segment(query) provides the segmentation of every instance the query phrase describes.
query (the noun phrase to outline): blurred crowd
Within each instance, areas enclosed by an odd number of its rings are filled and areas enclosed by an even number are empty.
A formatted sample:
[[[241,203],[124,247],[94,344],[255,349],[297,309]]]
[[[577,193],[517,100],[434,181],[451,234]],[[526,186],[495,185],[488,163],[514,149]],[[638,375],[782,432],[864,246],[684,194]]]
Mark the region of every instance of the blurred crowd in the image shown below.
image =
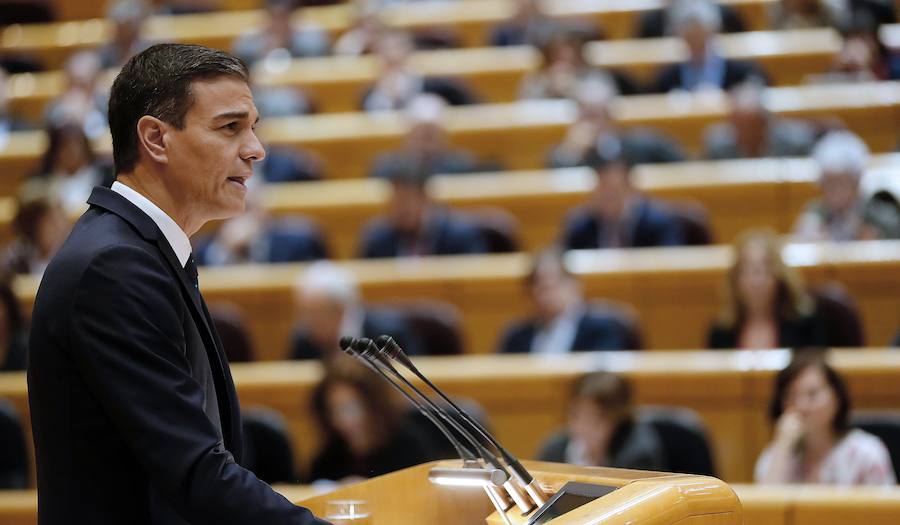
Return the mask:
[[[818,173],[818,195],[804,210],[787,238],[766,229],[747,230],[734,244],[734,262],[723,284],[718,316],[710,320],[707,342],[711,349],[813,348],[864,345],[863,336],[841,323],[853,302],[839,286],[810,288],[782,257],[783,243],[900,238],[900,187],[866,178],[871,154],[864,141],[837,121],[785,118],[768,111],[766,74],[758,64],[724,57],[717,35],[747,28],[736,9],[706,0],[669,0],[664,8],[643,13],[633,31],[635,38],[674,37],[684,42],[685,60],[661,68],[647,84],[585,60],[588,43],[604,39],[604,29],[584,20],[555,18],[544,11],[549,2],[515,0],[515,15],[492,29],[484,46],[535,46],[542,62],[517,88],[521,99],[569,99],[577,109],[577,118],[545,158],[547,168],[587,167],[597,181],[589,199],[558,224],[558,244],[536,254],[524,282],[532,314],[510,326],[496,342],[497,353],[565,354],[573,351],[642,349],[639,319],[629,306],[586,295],[578,277],[566,267],[566,250],[699,245],[714,241],[703,210],[692,203],[661,201],[642,192],[632,179],[635,165],[679,162],[691,158],[677,138],[646,128],[622,128],[611,115],[618,97],[649,93],[725,91],[729,109],[727,120],[707,128],[700,158],[708,160],[811,156]],[[296,282],[297,325],[287,346],[292,359],[318,359],[330,365],[313,398],[313,409],[326,443],[302,479],[346,480],[385,473],[448,453],[434,448],[427,426],[392,402],[378,379],[343,360],[337,342],[342,335],[374,337],[389,332],[412,356],[435,352],[414,314],[421,306],[368,305],[351,273],[330,262],[329,240],[315,223],[303,216],[270,215],[262,195],[279,184],[323,179],[323,162],[310,152],[286,147],[269,147],[248,195],[247,213],[193,239],[198,263],[209,266],[256,263],[312,262]],[[504,170],[504,166],[452,145],[445,128],[449,107],[477,103],[485,99],[460,79],[421,75],[410,62],[416,51],[459,46],[458,36],[446,29],[402,31],[385,23],[384,11],[415,0],[356,0],[353,25],[335,38],[304,16],[304,7],[326,3],[301,0],[265,0],[263,24],[240,36],[231,50],[257,70],[282,68],[295,58],[374,54],[378,73],[354,103],[360,112],[397,111],[409,126],[401,146],[375,159],[368,174],[390,185],[388,212],[371,220],[360,232],[357,253],[360,259],[496,253],[520,250],[509,217],[458,211],[433,199],[433,177]],[[112,160],[96,153],[95,142],[105,138],[108,73],[151,44],[142,29],[150,16],[215,10],[215,0],[148,1],[121,0],[111,3],[107,15],[116,27],[105,46],[72,54],[64,66],[65,88],[47,107],[42,122],[30,122],[10,110],[6,90],[8,74],[41,70],[41,63],[26,56],[0,56],[0,146],[12,132],[46,129],[47,147],[35,171],[18,189],[12,241],[0,253],[2,275],[41,275],[94,186],[113,182]],[[775,437],[757,462],[755,477],[760,483],[817,482],[845,485],[896,483],[888,451],[876,437],[852,425],[848,392],[840,376],[817,354],[802,354],[778,376],[770,411]],[[581,377],[572,393],[568,423],[535,454],[543,460],[661,470],[675,468],[654,415],[635,408],[628,381],[608,372]],[[843,41],[828,70],[806,80],[811,83],[854,82],[900,79],[900,57],[879,42],[879,26],[897,21],[893,2],[882,0],[783,0],[773,3],[769,25],[773,29],[833,27]],[[22,370],[26,363],[27,322],[8,284],[0,286],[0,370]],[[316,113],[317,100],[297,87],[255,85],[255,99],[263,119]],[[249,343],[225,338],[234,360],[252,360]],[[216,310],[224,332],[241,313]]]

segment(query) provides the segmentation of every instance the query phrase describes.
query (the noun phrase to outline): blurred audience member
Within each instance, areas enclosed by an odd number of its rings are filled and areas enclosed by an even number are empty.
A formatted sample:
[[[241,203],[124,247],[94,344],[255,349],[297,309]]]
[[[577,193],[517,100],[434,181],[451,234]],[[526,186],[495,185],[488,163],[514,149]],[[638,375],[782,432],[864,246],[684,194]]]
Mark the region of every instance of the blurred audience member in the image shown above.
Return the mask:
[[[107,12],[107,18],[115,24],[114,31],[112,39],[99,49],[100,62],[103,68],[117,68],[122,66],[134,55],[149,47],[150,43],[141,37],[141,28],[150,13],[150,6],[143,0],[118,0],[111,5]]]
[[[415,47],[412,38],[407,34],[397,30],[383,31],[378,38],[375,49],[380,65],[380,70],[373,86],[364,95],[360,107],[366,111],[398,110],[403,108],[420,94],[429,93],[442,97],[449,105],[461,105],[475,103],[475,97],[461,84],[454,80],[436,77],[425,77],[410,68],[409,59]]]
[[[589,150],[585,163],[595,171],[597,183],[588,203],[568,216],[562,236],[562,245],[567,249],[583,249],[670,246],[685,244],[684,233],[677,218],[664,205],[645,196],[633,186],[630,178],[631,162],[623,153],[620,147],[610,148],[600,145]]]
[[[685,62],[673,64],[663,68],[657,78],[655,91],[664,92],[675,90],[697,91],[703,89],[728,89],[753,77],[763,80],[764,76],[756,66],[750,63],[724,58],[719,50],[716,35],[720,30],[722,22],[717,6],[709,0],[679,0],[673,7],[671,17],[674,33],[682,39],[688,52],[688,57]]]
[[[83,211],[86,207],[87,200],[95,186],[111,183],[111,174],[101,166],[96,159],[88,138],[80,126],[73,123],[69,123],[47,129],[48,146],[41,160],[39,171],[26,182],[25,186],[41,188],[52,200],[60,203],[66,213],[75,213]]]
[[[807,79],[812,82],[833,83],[873,82],[900,78],[900,57],[894,57],[888,49],[881,43],[876,29],[863,26],[856,26],[844,32],[841,50],[836,55],[829,71],[823,74],[813,75]]]
[[[574,98],[576,89],[587,80],[593,80],[599,83],[605,81],[615,85],[617,92],[626,95],[635,94],[637,90],[635,84],[622,74],[603,71],[592,67],[587,63],[584,55],[585,45],[590,38],[585,32],[573,29],[561,29],[549,35],[540,45],[542,57],[541,69],[526,76],[520,84],[519,97],[525,99],[561,99]]]
[[[595,148],[607,151],[622,150],[622,156],[637,164],[675,162],[682,161],[686,158],[679,145],[667,137],[649,130],[634,129],[627,131],[620,129],[612,117],[610,107],[618,93],[609,82],[594,77],[578,84],[573,94],[579,109],[579,115],[577,121],[571,125],[562,143],[552,149],[547,163],[549,167],[558,168],[583,166],[588,152]]]
[[[665,8],[647,11],[639,17],[635,38],[654,38],[677,35],[678,31],[674,26],[673,13],[684,0],[666,0],[668,4]],[[723,4],[716,5],[721,22],[721,31],[725,33],[741,32],[746,30],[746,26],[740,15],[733,7]]]
[[[293,359],[319,359],[332,362],[341,352],[338,343],[342,336],[376,338],[381,335],[391,335],[408,354],[417,355],[422,351],[418,340],[402,315],[389,309],[368,308],[363,304],[354,275],[331,262],[321,261],[313,264],[302,274],[297,282],[295,295],[299,311],[298,324],[293,334],[291,355]]]
[[[850,14],[848,1],[844,0],[781,0],[770,9],[769,26],[773,29],[781,30],[825,27],[839,27],[845,24]]]
[[[25,122],[15,117],[12,113],[9,104],[8,85],[9,77],[5,69],[0,66],[0,148],[3,148],[8,140],[10,133],[29,129],[29,125]]]
[[[206,13],[214,11],[220,8],[219,4],[220,0],[153,0],[157,13],[164,15],[172,15],[193,14]]]
[[[513,17],[495,27],[492,31],[489,40],[489,46],[510,46],[529,45],[536,46],[547,41],[552,34],[558,29],[558,24],[553,20],[544,14],[541,8],[541,0],[515,0],[515,12]]]
[[[765,90],[754,81],[738,85],[731,90],[729,98],[730,108],[729,121],[710,126],[705,135],[705,157],[709,159],[733,159],[746,158],[808,156],[815,142],[815,130],[813,126],[803,121],[784,119],[770,113],[766,108],[764,102]]]
[[[481,254],[488,252],[488,245],[481,230],[470,220],[453,212],[434,202],[428,194],[427,187],[428,176],[416,166],[395,169],[391,179],[392,195],[388,206],[389,215],[371,220],[365,227],[361,242],[360,257],[369,258],[407,257],[441,255]]]
[[[664,470],[666,463],[665,453],[661,437],[651,425],[638,421],[634,415],[631,387],[625,379],[610,372],[595,372],[584,376],[576,382],[569,408],[567,428],[549,439],[538,454],[540,460],[587,466],[596,466],[648,470]]]
[[[320,159],[309,152],[292,147],[282,146],[269,146],[265,157],[263,161],[254,163],[253,167],[255,172],[266,182],[276,183],[318,180],[322,179],[323,168]]]
[[[312,392],[312,407],[321,437],[319,441],[323,445],[313,459],[310,475],[310,480],[330,480],[348,482],[382,475],[425,462],[429,459],[429,448],[424,438],[404,423],[403,411],[386,383],[372,371],[353,360],[343,357],[329,366],[322,381]]]
[[[332,48],[335,55],[361,56],[375,52],[377,43],[380,37],[386,30],[385,26],[380,17],[378,9],[370,3],[357,1],[353,3],[354,17],[351,27],[338,38]]]
[[[534,316],[511,326],[504,334],[499,347],[501,353],[564,354],[577,351],[633,349],[629,328],[623,324],[622,320],[608,310],[586,303],[581,282],[564,266],[563,253],[556,249],[550,249],[536,255],[531,270],[525,280],[525,286],[533,307]]]
[[[2,258],[2,267],[4,272],[10,275],[21,274],[41,275],[49,262],[62,244],[70,230],[70,224],[63,210],[36,187],[24,188],[19,198],[17,213],[13,221],[13,231],[16,237],[4,250]]]
[[[719,349],[766,349],[784,347],[817,347],[826,345],[826,332],[821,319],[817,316],[814,300],[807,292],[798,273],[786,265],[781,254],[781,245],[775,233],[768,230],[751,230],[744,233],[735,243],[733,264],[723,285],[723,304],[719,315],[711,327],[708,337],[708,347]]]
[[[773,429],[773,440],[758,459],[755,469],[755,481],[766,484],[811,483],[845,486],[866,485],[895,485],[896,480],[888,450],[878,437],[848,426],[851,403],[844,381],[817,353],[805,352],[795,357],[791,364],[777,375],[769,413]]]
[[[0,283],[0,372],[19,371],[25,371],[27,364],[28,338],[27,323],[23,317],[18,300],[10,285],[6,283]]]
[[[98,54],[91,51],[82,51],[70,56],[64,68],[67,86],[63,93],[50,103],[45,119],[51,127],[60,127],[73,123],[82,127],[86,135],[91,139],[98,138],[106,132],[108,127],[107,119],[108,89],[99,85],[102,71],[102,64]]]
[[[324,30],[311,22],[303,21],[299,24],[294,22],[293,11],[301,3],[294,0],[265,0],[265,21],[261,28],[250,31],[241,36],[234,45],[234,53],[250,64],[263,60],[285,61],[298,57],[321,56],[328,54],[330,43]]]
[[[446,103],[440,98],[433,95],[420,95],[411,102],[405,112],[409,127],[402,149],[381,154],[373,163],[370,176],[391,180],[397,171],[406,172],[412,167],[426,176],[437,174],[457,174],[477,171],[479,167],[474,157],[467,152],[453,149],[448,142],[446,132],[443,125]]]
[[[246,212],[224,222],[214,235],[198,243],[197,258],[199,264],[213,266],[256,263],[261,264],[309,261],[326,258],[328,253],[318,228],[308,221],[297,217],[275,219],[270,216],[261,201],[260,188],[253,187],[246,199]]]
[[[828,134],[817,143],[812,155],[820,171],[819,182],[821,197],[809,204],[795,225],[795,236],[802,241],[844,241],[864,239],[900,238],[900,221],[896,207],[879,199],[866,198],[860,192],[860,182],[869,161],[869,149],[859,137],[848,131],[835,131]]]

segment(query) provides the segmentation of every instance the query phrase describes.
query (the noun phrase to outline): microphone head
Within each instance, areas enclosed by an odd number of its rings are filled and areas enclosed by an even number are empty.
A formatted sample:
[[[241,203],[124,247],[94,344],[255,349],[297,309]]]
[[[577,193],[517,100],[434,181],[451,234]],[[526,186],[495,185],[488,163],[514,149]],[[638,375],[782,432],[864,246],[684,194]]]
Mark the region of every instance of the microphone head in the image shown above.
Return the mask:
[[[376,339],[376,343],[381,352],[385,354],[389,358],[397,361],[408,367],[412,367],[412,363],[400,347],[393,338],[387,335],[381,335]]]
[[[340,339],[339,343],[340,347],[344,352],[352,354],[353,353],[352,346],[355,340],[353,337],[345,336]]]
[[[352,343],[351,348],[356,352],[366,358],[376,357],[377,349],[371,339],[363,337],[364,338],[355,339]]]

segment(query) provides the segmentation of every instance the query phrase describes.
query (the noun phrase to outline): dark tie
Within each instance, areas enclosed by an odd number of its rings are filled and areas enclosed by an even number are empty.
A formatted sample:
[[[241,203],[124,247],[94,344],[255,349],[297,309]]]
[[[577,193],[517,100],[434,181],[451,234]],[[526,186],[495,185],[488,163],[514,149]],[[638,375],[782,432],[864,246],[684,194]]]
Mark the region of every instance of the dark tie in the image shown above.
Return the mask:
[[[194,288],[193,291],[194,297],[198,303],[202,303],[199,288],[198,271],[193,254],[191,254],[185,266],[185,270]]]

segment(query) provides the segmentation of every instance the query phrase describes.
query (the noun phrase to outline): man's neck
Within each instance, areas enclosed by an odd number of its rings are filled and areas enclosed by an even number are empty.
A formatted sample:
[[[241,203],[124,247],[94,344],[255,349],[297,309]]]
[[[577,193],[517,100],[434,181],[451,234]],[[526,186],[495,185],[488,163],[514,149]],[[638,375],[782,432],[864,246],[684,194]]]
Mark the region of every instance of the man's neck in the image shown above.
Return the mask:
[[[202,223],[190,217],[185,208],[179,205],[176,200],[161,182],[148,182],[149,177],[141,176],[140,170],[130,173],[117,175],[117,181],[139,193],[159,208],[167,215],[191,238],[202,226]]]

